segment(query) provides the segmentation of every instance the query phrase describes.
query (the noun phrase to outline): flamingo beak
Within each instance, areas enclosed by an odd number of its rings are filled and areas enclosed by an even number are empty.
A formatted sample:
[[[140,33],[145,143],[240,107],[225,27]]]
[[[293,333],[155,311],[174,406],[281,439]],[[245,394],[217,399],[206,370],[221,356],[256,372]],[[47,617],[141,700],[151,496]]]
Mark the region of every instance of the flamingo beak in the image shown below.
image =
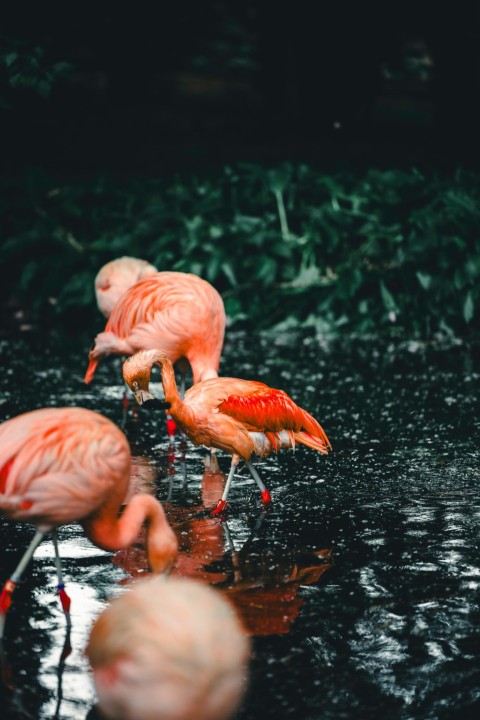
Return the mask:
[[[139,390],[132,391],[135,399],[139,406],[146,402],[155,399],[153,395],[149,392],[145,390]]]
[[[94,358],[96,359],[91,358],[93,359],[90,359],[88,367],[84,378],[84,383],[89,384],[93,378],[94,375],[99,362],[99,358]]]

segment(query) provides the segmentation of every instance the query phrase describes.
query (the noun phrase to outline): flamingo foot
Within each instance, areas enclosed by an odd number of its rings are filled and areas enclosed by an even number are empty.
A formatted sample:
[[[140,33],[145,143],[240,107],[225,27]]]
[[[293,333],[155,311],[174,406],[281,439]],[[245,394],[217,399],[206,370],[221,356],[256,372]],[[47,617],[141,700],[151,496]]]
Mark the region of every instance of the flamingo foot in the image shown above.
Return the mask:
[[[227,510],[228,503],[225,499],[220,499],[216,507],[212,512],[212,515],[217,515],[222,513]]]
[[[177,427],[175,420],[172,418],[167,416],[166,422],[168,435],[171,442],[174,442],[176,433]]]
[[[15,589],[16,584],[10,579],[5,582],[4,586],[0,595],[0,642],[3,638],[6,616],[7,612],[12,602],[12,594]]]
[[[269,491],[267,490],[269,489],[264,489],[261,493],[261,499],[263,504],[269,504],[271,501],[271,496]]]
[[[4,586],[0,595],[0,615],[6,615],[7,612],[12,602],[12,594],[15,589],[16,585],[13,581],[9,579],[5,582]]]
[[[64,584],[59,584],[57,588],[57,592],[65,615],[69,615],[70,610],[71,600],[64,588]]]

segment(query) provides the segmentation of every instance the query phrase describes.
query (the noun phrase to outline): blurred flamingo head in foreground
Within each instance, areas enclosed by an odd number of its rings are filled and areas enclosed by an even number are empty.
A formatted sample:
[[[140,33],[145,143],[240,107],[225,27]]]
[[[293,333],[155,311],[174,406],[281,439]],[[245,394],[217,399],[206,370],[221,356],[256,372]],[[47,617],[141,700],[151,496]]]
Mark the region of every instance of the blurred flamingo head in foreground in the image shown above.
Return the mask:
[[[218,591],[203,583],[189,579],[161,578],[157,577],[139,581],[114,601],[98,618],[91,632],[86,652],[92,667],[101,713],[107,718],[119,720],[224,720],[231,717],[240,705],[246,688],[250,643],[232,606]]]

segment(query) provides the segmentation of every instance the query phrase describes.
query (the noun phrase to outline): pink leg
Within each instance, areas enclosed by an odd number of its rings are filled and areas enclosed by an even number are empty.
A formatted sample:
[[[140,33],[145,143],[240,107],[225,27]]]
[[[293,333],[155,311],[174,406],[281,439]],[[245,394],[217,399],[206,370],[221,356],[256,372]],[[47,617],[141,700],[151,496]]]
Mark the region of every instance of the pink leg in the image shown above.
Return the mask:
[[[166,417],[167,431],[170,443],[174,445],[177,426],[175,421],[168,411],[166,411]]]
[[[12,602],[12,595],[24,571],[31,559],[36,549],[45,535],[43,532],[37,531],[33,539],[10,578],[4,584],[0,597],[0,638],[4,637],[3,636],[6,614]]]
[[[261,498],[263,504],[269,504],[271,501],[271,497],[270,493],[260,478],[257,472],[252,463],[247,461],[246,464],[253,478],[257,484],[261,492]]]
[[[65,590],[58,547],[57,533],[55,529],[53,532],[53,540],[55,552],[56,565],[58,582],[57,588],[57,592],[65,615],[67,626],[70,627],[71,623],[70,610],[71,600]]]
[[[225,511],[228,505],[227,500],[228,495],[235,471],[240,459],[240,456],[232,456],[232,459],[228,477],[227,478],[222,497],[218,502],[217,506],[212,512],[213,515],[218,515]]]

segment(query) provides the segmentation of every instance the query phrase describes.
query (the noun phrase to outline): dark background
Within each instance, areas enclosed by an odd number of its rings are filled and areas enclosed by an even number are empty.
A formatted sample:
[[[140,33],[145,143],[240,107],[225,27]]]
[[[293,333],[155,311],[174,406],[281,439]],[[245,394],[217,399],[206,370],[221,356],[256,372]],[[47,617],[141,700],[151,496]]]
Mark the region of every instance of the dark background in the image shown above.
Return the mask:
[[[96,3],[11,4],[0,12],[2,46],[14,41],[27,53],[37,46],[43,49],[39,73],[62,61],[72,65],[43,98],[34,86],[11,85],[11,69],[1,66],[2,172],[7,176],[25,166],[36,164],[74,174],[110,169],[125,172],[160,172],[234,160],[277,162],[284,159],[324,164],[353,163],[456,165],[479,166],[480,15],[478,2],[325,2],[258,0],[178,0],[168,3]]]

